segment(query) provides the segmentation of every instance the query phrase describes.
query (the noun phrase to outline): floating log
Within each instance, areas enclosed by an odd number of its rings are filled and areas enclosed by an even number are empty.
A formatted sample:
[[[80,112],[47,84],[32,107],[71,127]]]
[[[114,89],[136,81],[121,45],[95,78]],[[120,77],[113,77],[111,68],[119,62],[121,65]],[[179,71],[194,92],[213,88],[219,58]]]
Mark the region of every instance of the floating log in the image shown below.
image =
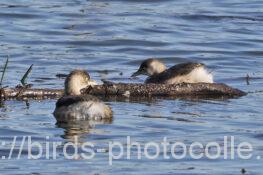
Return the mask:
[[[120,83],[116,84],[109,84],[97,85],[92,87],[88,87],[82,90],[82,94],[89,94],[97,96],[112,97],[112,96],[117,97],[133,98],[134,97],[138,98],[157,97],[163,98],[168,97],[178,98],[191,97],[221,98],[222,97],[232,98],[246,95],[246,93],[238,89],[233,88],[224,84],[220,84],[214,83],[213,84],[207,83],[185,83],[168,85],[166,84],[131,84]],[[63,95],[63,90],[59,89],[46,89],[26,88],[4,88],[0,89],[0,94],[1,100],[12,99],[47,99],[58,98]]]

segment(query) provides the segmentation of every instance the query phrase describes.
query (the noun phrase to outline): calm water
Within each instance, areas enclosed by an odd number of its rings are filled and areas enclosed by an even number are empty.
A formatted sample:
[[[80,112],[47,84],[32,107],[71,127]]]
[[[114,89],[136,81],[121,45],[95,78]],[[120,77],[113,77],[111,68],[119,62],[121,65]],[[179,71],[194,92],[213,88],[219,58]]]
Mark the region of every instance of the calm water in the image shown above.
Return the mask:
[[[37,87],[62,88],[64,80],[56,77],[57,73],[66,73],[75,68],[82,68],[88,70],[93,78],[97,80],[104,78],[117,82],[143,82],[145,76],[132,81],[129,77],[143,59],[151,57],[160,58],[169,66],[182,62],[191,61],[198,61],[207,64],[213,72],[216,82],[223,82],[251,93],[239,99],[219,100],[160,100],[136,102],[125,102],[108,101],[114,112],[114,120],[110,121],[79,123],[68,125],[57,125],[52,114],[56,100],[30,101],[29,105],[21,101],[6,101],[0,109],[0,141],[6,143],[0,150],[0,157],[8,156],[12,141],[14,136],[18,136],[16,145],[14,149],[15,153],[11,160],[0,160],[0,174],[82,174],[205,174],[240,174],[243,167],[250,174],[262,174],[263,144],[262,110],[263,96],[263,1],[259,0],[188,0],[184,1],[158,0],[151,1],[145,0],[116,0],[112,1],[58,0],[37,1],[33,0],[0,0],[0,57],[2,66],[7,55],[11,56],[5,84],[12,87],[18,84],[19,80],[30,64],[35,64],[29,82]],[[77,136],[80,144],[87,141],[92,142],[98,148],[107,150],[109,141],[119,141],[126,144],[126,136],[131,136],[132,140],[143,144],[150,141],[161,142],[164,136],[171,142],[182,141],[188,146],[195,141],[206,143],[217,140],[222,146],[224,136],[235,136],[237,143],[247,141],[253,145],[253,157],[248,160],[224,160],[222,155],[220,159],[212,160],[205,158],[194,160],[188,156],[182,160],[164,159],[161,154],[156,160],[149,160],[144,157],[140,160],[136,160],[136,149],[132,149],[132,160],[123,159],[113,161],[112,167],[108,163],[108,151],[97,153],[94,159],[88,160],[79,159],[73,160],[66,160],[62,155],[62,148],[58,149],[56,160],[48,160],[44,157],[38,160],[27,160],[28,151],[24,147],[20,159],[16,159],[23,136],[32,136],[32,141],[38,141],[42,143],[59,141],[65,144]],[[247,73],[251,78],[248,86],[245,78]],[[261,160],[257,160],[257,156],[261,156]],[[120,150],[113,150],[116,154]]]

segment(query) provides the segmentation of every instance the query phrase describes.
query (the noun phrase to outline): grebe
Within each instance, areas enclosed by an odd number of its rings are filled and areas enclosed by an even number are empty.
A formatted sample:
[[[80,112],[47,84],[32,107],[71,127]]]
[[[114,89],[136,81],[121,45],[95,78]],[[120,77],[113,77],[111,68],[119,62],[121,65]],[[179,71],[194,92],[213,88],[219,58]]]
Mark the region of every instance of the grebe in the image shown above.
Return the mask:
[[[185,83],[197,83],[201,82],[208,83],[213,83],[213,75],[207,71],[205,65],[201,63],[193,63],[191,62],[178,64],[168,69],[166,67],[162,62],[156,59],[148,59],[144,61],[143,61],[139,68],[136,72],[132,74],[132,78],[133,77],[140,75],[145,75],[149,76],[144,83],[170,84]]]
[[[60,122],[64,122],[70,120],[80,120],[93,119],[98,120],[106,118],[112,118],[112,111],[110,107],[106,105],[101,101],[97,98],[91,95],[81,95],[81,89],[82,89],[88,86],[92,86],[96,84],[93,80],[91,80],[89,75],[86,71],[80,70],[73,70],[67,77],[65,81],[65,89],[64,96],[59,99],[56,104],[56,108],[54,112],[55,119]]]

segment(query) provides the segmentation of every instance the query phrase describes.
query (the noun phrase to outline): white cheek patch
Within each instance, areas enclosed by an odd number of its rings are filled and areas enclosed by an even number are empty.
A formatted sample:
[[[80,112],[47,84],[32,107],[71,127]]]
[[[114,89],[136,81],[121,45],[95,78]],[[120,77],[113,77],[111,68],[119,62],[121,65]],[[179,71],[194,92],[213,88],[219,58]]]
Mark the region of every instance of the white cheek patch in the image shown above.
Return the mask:
[[[75,76],[69,81],[68,88],[68,94],[75,95],[80,95],[81,93],[81,89],[83,89],[90,85],[91,85],[91,87],[94,83],[95,85],[95,81],[92,81],[91,84],[87,83],[89,82],[85,83],[86,82],[82,79],[85,79],[81,76]]]
[[[80,91],[82,88],[81,84],[78,77],[73,77],[72,80],[70,80],[68,87],[70,88],[68,89],[70,94],[79,95],[81,94]]]
[[[158,69],[158,64],[157,66],[156,62],[152,62],[150,66],[150,69],[149,69],[152,76],[153,74],[159,72],[157,71]]]
[[[150,76],[154,74],[154,72],[155,72],[153,67],[149,67],[147,71],[148,76]]]
[[[150,64],[149,73],[151,75],[160,73],[166,70],[166,67],[163,63],[154,61],[155,62],[153,62]]]

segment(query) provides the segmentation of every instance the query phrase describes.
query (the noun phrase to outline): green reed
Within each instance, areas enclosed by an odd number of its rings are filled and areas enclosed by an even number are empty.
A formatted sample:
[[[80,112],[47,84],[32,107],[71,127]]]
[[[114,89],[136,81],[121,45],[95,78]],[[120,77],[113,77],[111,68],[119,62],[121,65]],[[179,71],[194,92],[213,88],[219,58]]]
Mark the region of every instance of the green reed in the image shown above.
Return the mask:
[[[5,73],[6,72],[9,61],[9,56],[6,60],[3,70],[0,82],[0,87],[2,87],[2,85]]]
[[[26,80],[29,74],[32,70],[33,66],[33,63],[28,69],[24,75],[23,76],[21,80],[20,81],[23,86],[27,85],[26,84]]]

